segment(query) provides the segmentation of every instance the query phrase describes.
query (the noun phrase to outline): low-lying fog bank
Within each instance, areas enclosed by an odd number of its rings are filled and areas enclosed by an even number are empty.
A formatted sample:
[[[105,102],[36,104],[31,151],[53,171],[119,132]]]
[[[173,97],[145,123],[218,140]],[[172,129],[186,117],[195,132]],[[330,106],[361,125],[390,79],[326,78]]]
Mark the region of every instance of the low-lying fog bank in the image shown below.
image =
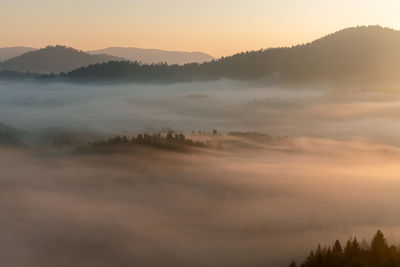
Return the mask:
[[[294,258],[301,260],[317,243],[328,244],[337,237],[347,240],[353,234],[362,240],[381,228],[393,243],[400,244],[399,190],[400,186],[399,116],[400,96],[397,90],[322,87],[302,88],[257,87],[229,81],[209,83],[186,83],[163,86],[148,85],[88,86],[57,83],[49,84],[0,83],[0,136],[9,146],[0,148],[0,258],[3,265],[11,267],[28,266],[105,266],[164,266],[286,266]],[[142,147],[128,153],[70,153],[52,147],[52,142],[61,136],[66,140],[74,139],[85,143],[115,135],[131,136],[137,133],[174,129],[206,143],[208,134],[215,129],[224,135],[212,135],[213,141],[222,143],[222,148],[197,148],[189,154]],[[225,134],[234,131],[267,133],[273,136],[290,136],[274,146]]]
[[[359,138],[398,145],[398,138],[400,131],[397,121],[399,116],[400,98],[399,90],[380,88],[375,89],[332,86],[327,85],[297,88],[268,86],[264,87],[229,81],[201,83],[186,83],[167,85],[142,85],[138,84],[90,86],[56,83],[43,84],[9,83],[0,83],[0,121],[27,130],[42,130],[47,127],[78,129],[89,129],[107,133],[135,133],[145,131],[156,131],[167,127],[188,133],[192,131],[217,129],[221,132],[239,131],[257,131],[277,135],[327,137],[337,139]]]
[[[11,266],[190,266],[286,266],[292,258],[302,259],[317,243],[328,244],[338,236],[344,240],[353,235],[369,238],[378,228],[384,230],[393,243],[400,243],[399,189],[400,151],[396,147],[323,139],[300,138],[293,140],[293,150],[277,150],[261,147],[255,151],[250,149],[225,151],[207,150],[197,153],[176,153],[159,150],[144,150],[129,154],[67,156],[20,150],[2,149],[0,153],[0,257],[4,265]]]

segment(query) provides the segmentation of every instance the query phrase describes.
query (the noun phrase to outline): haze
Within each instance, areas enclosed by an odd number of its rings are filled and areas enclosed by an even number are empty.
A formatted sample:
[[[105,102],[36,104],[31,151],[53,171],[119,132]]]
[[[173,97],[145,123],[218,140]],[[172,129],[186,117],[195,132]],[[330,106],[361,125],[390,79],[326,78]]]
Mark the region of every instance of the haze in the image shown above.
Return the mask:
[[[145,1],[115,0],[52,1],[48,0],[0,0],[0,202],[0,266],[11,267],[285,267],[393,267],[400,266],[400,122],[400,58],[399,1],[242,0],[149,0]],[[337,238],[343,244],[343,250],[337,245],[328,249]],[[346,243],[350,237],[359,240]]]
[[[326,84],[301,87],[264,86],[231,81],[205,83],[184,83],[168,85],[74,85],[63,83],[1,83],[0,120],[29,132],[24,140],[35,147],[44,146],[39,150],[2,149],[0,154],[1,214],[1,259],[9,266],[68,266],[78,263],[87,266],[285,266],[292,257],[300,260],[318,242],[325,244],[336,238],[345,239],[354,235],[368,239],[376,228],[384,229],[392,242],[399,242],[400,218],[397,214],[400,184],[398,180],[400,157],[397,122],[400,97],[397,91],[378,89],[340,88]],[[210,136],[222,144],[222,150],[206,150],[186,154],[142,148],[127,154],[71,155],[62,151],[44,149],[62,132],[79,133],[82,140],[92,140],[102,136],[122,133],[129,136],[145,131],[155,132],[167,128],[185,132],[217,130],[224,135],[230,131],[259,131],[281,136],[289,135],[288,141],[278,146],[253,140],[221,136]],[[211,138],[195,134],[192,138]]]
[[[118,0],[114,1],[77,0],[65,1],[35,0],[2,0],[0,12],[0,37],[0,47],[15,46],[26,46],[40,48],[49,45],[61,44],[85,50],[93,50],[113,46],[166,49],[164,50],[200,51],[208,53],[215,57],[226,56],[243,51],[280,46],[289,46],[310,41],[342,28],[359,25],[381,25],[397,29],[399,28],[398,12],[400,5],[398,1],[393,0],[373,1],[353,0],[349,1],[287,0],[281,1],[259,0],[241,1],[243,0],[193,1],[180,0],[166,1],[159,0],[139,1]]]

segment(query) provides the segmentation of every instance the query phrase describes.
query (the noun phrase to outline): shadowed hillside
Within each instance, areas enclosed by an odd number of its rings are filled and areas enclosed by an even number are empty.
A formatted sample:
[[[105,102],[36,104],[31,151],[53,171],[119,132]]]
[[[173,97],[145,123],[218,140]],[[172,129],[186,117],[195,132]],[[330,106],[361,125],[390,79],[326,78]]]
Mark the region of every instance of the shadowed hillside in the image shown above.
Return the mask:
[[[169,51],[154,49],[145,49],[126,47],[110,47],[104,49],[91,51],[87,51],[87,53],[94,54],[106,54],[119,57],[128,59],[132,61],[136,61],[141,62],[145,64],[160,63],[166,63],[170,65],[177,64],[181,65],[189,63],[201,63],[213,60],[215,58],[205,53],[199,52],[189,52],[173,51]]]
[[[153,65],[125,62],[111,62],[106,64],[89,66],[70,72],[65,76],[69,79],[78,80],[96,80],[100,79],[108,80],[143,81],[163,80],[174,81],[212,80],[224,78],[239,80],[253,80],[262,79],[271,76],[286,81],[364,81],[377,82],[389,80],[398,80],[400,76],[400,32],[378,26],[349,28],[324,37],[313,42],[288,48],[276,48],[242,53],[201,64],[187,64],[183,66],[160,64]]]
[[[275,73],[279,73],[282,79],[299,80],[322,79],[330,80],[358,78],[376,80],[376,79],[397,77],[400,69],[400,31],[393,30],[376,26],[349,28],[329,35],[313,42],[288,48],[278,48],[238,54],[231,57],[224,58],[207,66],[214,72],[219,73],[223,76],[231,78],[235,77],[245,79],[256,79]]]
[[[63,46],[48,46],[48,47],[23,54],[0,63],[0,69],[23,72],[46,73],[50,73],[67,72],[77,68],[93,64],[111,61],[122,60],[119,58],[107,55],[91,55],[81,51]]]

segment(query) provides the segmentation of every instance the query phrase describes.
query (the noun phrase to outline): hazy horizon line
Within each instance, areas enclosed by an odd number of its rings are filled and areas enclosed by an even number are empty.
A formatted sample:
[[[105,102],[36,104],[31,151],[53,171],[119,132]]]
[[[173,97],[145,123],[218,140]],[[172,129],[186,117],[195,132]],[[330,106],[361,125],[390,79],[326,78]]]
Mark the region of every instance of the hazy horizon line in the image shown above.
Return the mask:
[[[37,50],[43,49],[49,47],[62,46],[75,49],[79,51],[88,52],[97,51],[112,48],[131,48],[145,50],[153,50],[167,52],[172,52],[195,53],[202,53],[210,56],[216,59],[218,58],[229,57],[229,56],[246,52],[265,50],[277,48],[288,48],[293,46],[302,45],[308,44],[323,38],[345,30],[366,27],[379,27],[383,29],[387,29],[392,30],[398,32],[400,31],[400,29],[396,29],[391,27],[385,26],[378,24],[371,24],[367,25],[359,24],[361,25],[350,26],[328,33],[319,37],[305,42],[301,42],[290,45],[274,46],[266,47],[262,47],[258,49],[251,49],[236,51],[235,53],[225,56],[216,56],[206,51],[200,50],[192,50],[166,49],[150,47],[150,48],[132,46],[120,45],[116,45],[106,46],[101,48],[87,49],[82,49],[71,45],[63,44],[50,44],[42,47],[26,46],[21,45],[0,47],[0,49],[15,48],[29,48]]]

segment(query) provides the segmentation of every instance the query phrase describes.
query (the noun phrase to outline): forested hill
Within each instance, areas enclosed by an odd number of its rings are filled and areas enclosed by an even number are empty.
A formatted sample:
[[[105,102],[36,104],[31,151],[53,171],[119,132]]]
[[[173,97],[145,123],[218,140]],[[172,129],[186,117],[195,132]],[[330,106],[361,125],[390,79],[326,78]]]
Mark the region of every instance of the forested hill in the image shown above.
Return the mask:
[[[301,81],[316,80],[349,80],[353,79],[360,80],[377,81],[389,79],[400,79],[400,31],[374,26],[362,27],[349,28],[332,34],[307,44],[284,48],[276,48],[242,53],[201,64],[188,64],[181,66],[175,65],[169,66],[165,64],[142,65],[136,62],[111,62],[93,65],[75,70],[65,75],[65,78],[77,81],[108,80],[141,81],[176,81],[211,80],[225,78],[243,80],[250,80],[261,79],[269,76],[278,77],[283,80]]]
[[[307,44],[286,48],[279,48],[239,54],[215,62],[214,70],[222,73],[228,77],[239,77],[245,79],[260,78],[278,72],[283,79],[299,80],[322,79],[349,79],[353,78],[376,79],[390,77],[396,77],[400,72],[400,31],[393,30],[376,26],[349,28],[332,34]]]
[[[14,57],[16,57],[28,52],[36,50],[35,48],[27,47],[23,47],[19,46],[21,47],[8,47],[0,48],[0,61],[4,61]]]
[[[110,61],[123,60],[123,59],[117,57],[106,55],[93,55],[71,48],[63,46],[48,46],[48,47],[41,49],[28,52],[0,63],[0,70],[23,72],[40,73],[44,74],[49,73],[67,72],[87,65],[106,62]]]

